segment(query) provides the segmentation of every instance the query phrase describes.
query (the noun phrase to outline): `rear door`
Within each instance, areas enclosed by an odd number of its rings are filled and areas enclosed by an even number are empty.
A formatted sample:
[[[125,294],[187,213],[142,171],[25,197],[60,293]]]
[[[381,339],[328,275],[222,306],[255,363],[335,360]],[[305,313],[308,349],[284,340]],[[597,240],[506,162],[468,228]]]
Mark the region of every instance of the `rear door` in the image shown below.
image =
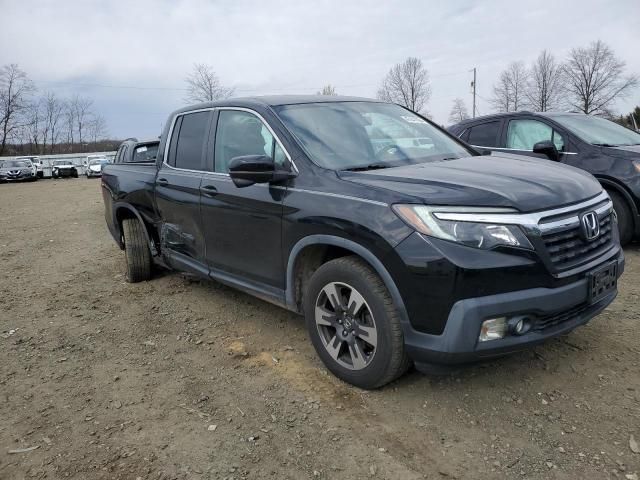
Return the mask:
[[[248,283],[255,289],[271,295],[278,295],[284,288],[284,268],[282,254],[282,201],[286,190],[281,186],[273,186],[269,184],[257,184],[242,188],[236,187],[228,173],[228,165],[232,158],[244,155],[270,155],[276,163],[284,165],[287,157],[281,144],[266,122],[255,112],[246,109],[225,107],[219,109],[217,121],[211,131],[210,152],[211,172],[204,174],[201,189],[201,208],[206,245],[206,258],[213,277],[230,276]]]
[[[163,222],[161,229],[161,244],[169,262],[176,268],[193,271],[200,274],[208,274],[206,265],[204,236],[200,214],[200,187],[205,164],[205,149],[212,114],[212,110],[201,110],[186,113],[176,116],[167,141],[167,151],[164,162],[158,172],[155,185],[156,204]]]
[[[472,145],[481,149],[487,149],[491,150],[500,147],[500,141],[503,121],[498,119],[499,120],[491,120],[475,124],[466,129],[463,133],[460,138]]]

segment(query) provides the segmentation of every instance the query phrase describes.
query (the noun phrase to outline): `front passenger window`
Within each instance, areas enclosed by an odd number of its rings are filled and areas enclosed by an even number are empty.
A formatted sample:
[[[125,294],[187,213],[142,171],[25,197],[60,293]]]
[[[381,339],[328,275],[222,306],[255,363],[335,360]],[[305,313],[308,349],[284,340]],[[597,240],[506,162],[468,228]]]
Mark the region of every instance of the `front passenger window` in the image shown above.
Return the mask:
[[[524,119],[519,120],[514,120],[510,121],[508,126],[506,147],[511,149],[532,151],[535,144],[542,141],[552,141],[555,145],[558,151],[564,151],[564,140],[562,136],[550,126],[545,123],[536,120]]]
[[[276,164],[283,165],[286,159],[284,153],[267,127],[258,117],[246,111],[226,110],[220,110],[215,141],[215,171],[221,173],[227,173],[229,164],[232,159],[239,156],[254,155],[265,155],[271,157]]]

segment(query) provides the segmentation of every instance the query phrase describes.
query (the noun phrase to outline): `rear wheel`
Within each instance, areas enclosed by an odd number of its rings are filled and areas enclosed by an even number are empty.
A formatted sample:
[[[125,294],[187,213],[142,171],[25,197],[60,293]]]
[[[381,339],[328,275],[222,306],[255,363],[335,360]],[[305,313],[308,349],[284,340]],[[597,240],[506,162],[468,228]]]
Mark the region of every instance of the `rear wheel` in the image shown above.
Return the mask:
[[[617,217],[621,245],[625,246],[627,244],[632,240],[634,233],[634,224],[632,211],[629,205],[622,195],[614,191],[608,191],[613,203],[613,207]]]
[[[126,267],[126,279],[131,283],[149,280],[151,277],[152,262],[149,248],[144,230],[144,226],[141,222],[134,218],[123,219],[122,226],[125,247]]]
[[[325,263],[311,277],[304,299],[305,315],[308,331],[316,351],[328,369],[339,378],[360,388],[371,389],[380,387],[396,379],[408,369],[409,361],[404,349],[404,342],[398,313],[391,297],[380,277],[363,261],[356,257],[344,257]]]

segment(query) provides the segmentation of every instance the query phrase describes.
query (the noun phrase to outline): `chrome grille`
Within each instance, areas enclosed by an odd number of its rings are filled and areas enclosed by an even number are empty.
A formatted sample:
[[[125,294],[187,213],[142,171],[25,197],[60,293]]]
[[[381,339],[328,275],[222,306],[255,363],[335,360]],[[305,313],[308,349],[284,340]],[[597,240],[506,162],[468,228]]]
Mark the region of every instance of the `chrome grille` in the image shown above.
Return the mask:
[[[612,242],[612,234],[613,222],[611,213],[607,213],[599,217],[600,231],[600,235],[594,241],[588,241],[583,239],[580,226],[576,225],[571,226],[566,229],[543,235],[544,244],[551,263],[558,269],[569,268],[580,264],[600,254],[609,248]]]

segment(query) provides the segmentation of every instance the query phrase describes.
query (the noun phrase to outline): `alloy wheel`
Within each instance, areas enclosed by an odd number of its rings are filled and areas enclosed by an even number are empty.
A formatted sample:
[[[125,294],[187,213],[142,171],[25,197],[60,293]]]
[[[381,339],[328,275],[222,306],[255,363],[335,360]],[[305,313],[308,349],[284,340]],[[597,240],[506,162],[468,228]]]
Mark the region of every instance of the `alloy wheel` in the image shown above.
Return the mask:
[[[360,370],[366,367],[372,360],[375,354],[377,346],[377,331],[374,318],[370,308],[362,295],[354,288],[346,283],[332,282],[323,287],[316,300],[315,313],[315,320],[320,338],[326,350],[334,361],[343,367],[352,370]]]

